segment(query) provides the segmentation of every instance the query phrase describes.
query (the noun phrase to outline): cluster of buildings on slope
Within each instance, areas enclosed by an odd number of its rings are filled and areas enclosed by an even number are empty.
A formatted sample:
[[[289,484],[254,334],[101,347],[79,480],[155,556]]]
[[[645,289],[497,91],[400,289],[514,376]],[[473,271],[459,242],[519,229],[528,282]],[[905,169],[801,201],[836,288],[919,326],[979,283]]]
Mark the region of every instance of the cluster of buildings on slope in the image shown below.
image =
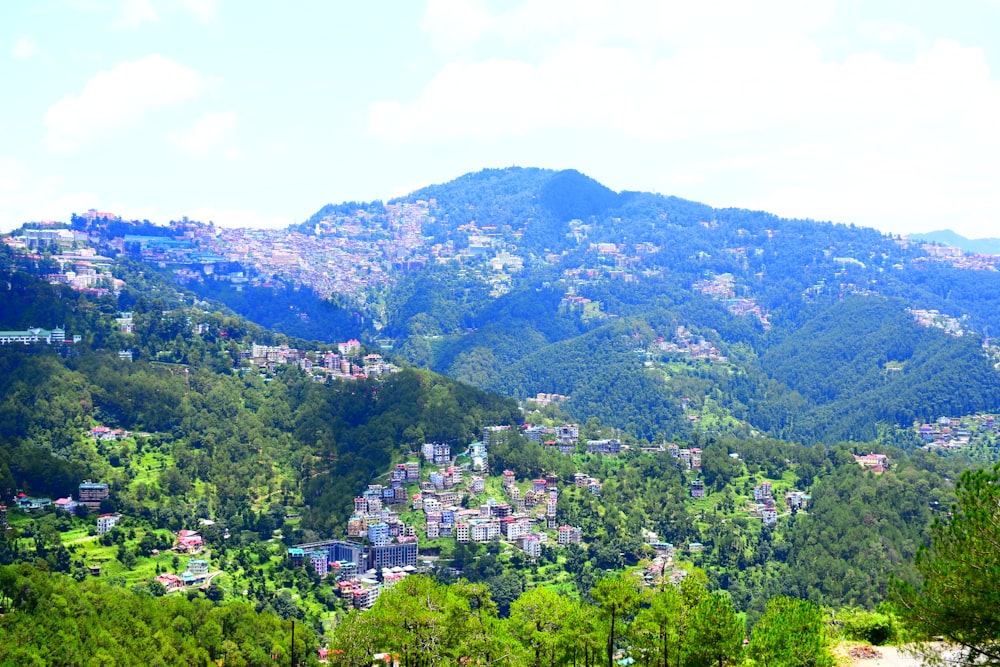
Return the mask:
[[[88,433],[95,441],[113,442],[131,437],[133,433],[127,430],[119,428],[111,428],[103,425],[99,425],[90,429]]]
[[[205,585],[209,577],[209,561],[206,559],[189,558],[185,571],[180,574],[168,573],[161,574],[156,577],[156,581],[160,582],[164,587],[167,593],[185,589],[189,586],[201,586]]]
[[[802,296],[805,301],[811,301],[823,295],[833,295],[841,299],[849,295],[853,295],[865,297],[878,296],[878,292],[850,281],[831,281],[829,284],[825,279],[821,279],[804,290]]]
[[[946,334],[957,337],[960,337],[969,332],[962,325],[961,320],[939,312],[933,309],[920,309],[908,308],[907,310],[917,323],[922,326],[942,329]]]
[[[332,574],[338,579],[337,590],[357,608],[366,609],[375,603],[382,588],[417,570],[419,538],[416,524],[403,522],[401,511],[410,510],[423,513],[423,532],[427,540],[452,539],[460,543],[479,543],[502,539],[518,547],[530,557],[537,558],[549,540],[548,531],[555,531],[559,546],[582,542],[582,531],[579,527],[561,526],[557,523],[558,481],[554,474],[534,481],[523,491],[511,470],[504,471],[502,485],[506,499],[502,502],[490,496],[476,508],[462,507],[467,498],[478,498],[486,493],[485,477],[470,473],[487,467],[487,444],[477,442],[455,457],[447,443],[427,443],[420,448],[424,461],[431,469],[423,476],[421,462],[412,460],[397,465],[390,471],[387,484],[370,484],[354,501],[354,512],[348,521],[347,539],[298,545],[288,551],[294,566],[309,564],[321,576]],[[584,487],[592,480],[583,474],[577,484]],[[501,429],[487,430],[484,440]],[[351,538],[367,540],[355,542]]]
[[[500,294],[509,289],[509,274],[522,268],[524,259],[514,254],[504,232],[470,223],[458,231],[467,242],[432,243],[432,239],[424,234],[424,226],[433,220],[430,211],[436,204],[435,200],[402,202],[344,212],[343,208],[316,223],[311,231],[223,228],[186,220],[172,223],[167,235],[114,237],[108,244],[113,252],[128,252],[158,266],[172,269],[181,282],[216,280],[230,283],[239,290],[246,285],[268,287],[305,286],[322,295],[342,294],[364,303],[369,290],[393,283],[392,269],[412,269],[434,262],[458,261],[482,268],[481,275]],[[118,219],[111,215],[87,216],[96,235],[105,221]]]
[[[669,342],[662,337],[658,337],[656,341],[656,349],[671,354],[681,354],[694,359],[705,360],[714,363],[724,363],[728,360],[714,344],[700,336],[696,336],[681,325],[677,325],[672,338]]]
[[[342,294],[361,299],[369,288],[383,286],[392,282],[388,271],[390,262],[386,239],[371,240],[347,233],[311,235],[286,230],[224,229],[211,236],[200,239],[198,246],[220,256],[224,262],[237,264],[245,270],[234,274],[215,274],[213,279],[233,282],[237,287],[243,284],[267,286],[288,285],[301,285],[311,287],[317,294]],[[280,283],[272,283],[275,277]]]
[[[753,488],[753,500],[750,505],[750,515],[761,518],[763,525],[776,525],[778,517],[778,510],[773,493],[772,483],[765,480]],[[789,490],[784,495],[785,507],[792,513],[805,509],[811,499],[809,495],[804,492],[795,490]]]
[[[101,255],[90,245],[87,233],[66,229],[41,226],[33,229],[25,229],[20,236],[5,236],[2,241],[14,251],[27,255],[29,259],[37,260],[48,259],[52,270],[43,276],[49,283],[65,285],[75,290],[96,296],[112,293],[117,294],[124,286],[124,281],[113,276],[111,269],[113,259]],[[49,252],[47,258],[38,251],[45,250]]]
[[[776,525],[778,516],[778,510],[773,493],[772,483],[765,480],[753,488],[753,498],[749,506],[749,512],[751,516],[761,518],[764,525]],[[675,459],[680,467],[685,470],[697,470],[701,468],[702,450],[696,447],[682,448],[672,443],[667,446],[667,452]],[[791,511],[797,511],[806,507],[811,497],[804,492],[795,490],[785,492],[784,498],[786,507]],[[690,481],[689,486],[690,497],[699,499],[705,497],[705,485],[703,479],[697,478]],[[730,454],[731,458],[738,459],[738,454]]]
[[[72,496],[54,501],[50,498],[36,497],[30,497],[23,493],[19,493],[15,498],[15,506],[26,511],[40,509],[54,505],[59,508],[68,511],[75,511],[79,505],[86,506],[91,512],[99,511],[102,502],[110,497],[110,489],[108,484],[101,482],[94,482],[86,480],[78,485],[78,501],[73,501]]]
[[[654,556],[651,562],[646,567],[642,574],[644,585],[651,587],[658,587],[666,583],[679,584],[688,574],[688,570],[675,566],[675,548],[673,544],[661,540],[655,532],[649,531],[643,531],[644,542],[652,549]],[[695,547],[691,552],[696,552],[704,548],[700,543],[694,542],[688,547]]]
[[[695,282],[692,288],[697,291],[723,303],[730,312],[739,316],[756,318],[766,330],[770,328],[769,316],[755,300],[751,298],[737,297],[735,291],[735,279],[732,274],[724,273],[705,280]]]
[[[164,573],[157,576],[156,580],[163,584],[168,593],[192,586],[205,587],[209,585],[214,575],[209,571],[209,558],[204,552],[206,547],[203,537],[199,531],[183,529],[176,532],[172,550],[177,553],[189,556],[186,569],[179,574],[171,573]],[[210,526],[215,523],[209,519],[202,519],[201,524],[205,526]],[[231,537],[227,529],[223,534],[224,539]],[[159,553],[154,550],[154,554]]]
[[[30,327],[25,330],[0,331],[0,346],[7,345],[40,345],[59,346],[69,343],[77,343],[81,340],[81,336],[73,336],[67,341],[65,330],[59,326],[50,330],[36,327]]]
[[[525,424],[522,434],[528,439],[550,447],[557,447],[562,454],[570,454],[574,452],[579,439],[579,426],[575,424],[566,424],[556,427],[545,427],[537,425]]]
[[[890,463],[887,456],[882,454],[869,453],[865,455],[854,455],[855,461],[865,470],[876,473],[880,473],[888,471],[890,467]]]
[[[915,264],[943,263],[959,269],[968,270],[995,271],[1000,270],[1000,255],[979,253],[966,253],[960,248],[952,246],[931,244],[924,244],[920,246],[927,256],[913,260]]]
[[[602,482],[598,479],[581,472],[576,472],[574,475],[574,487],[587,490],[593,495],[600,496],[602,487]]]
[[[568,399],[568,396],[559,394],[539,392],[534,399],[529,399],[540,407],[545,407],[551,404],[563,402]]]
[[[590,242],[587,247],[588,252],[596,256],[596,266],[569,267],[563,271],[563,276],[575,286],[583,285],[605,279],[616,280],[630,283],[638,281],[637,267],[650,256],[660,252],[661,248],[649,242],[641,242],[632,244],[603,242]],[[578,244],[586,239],[591,226],[577,220],[570,222],[571,233]],[[574,309],[589,304],[589,300],[575,296],[571,291],[560,305]],[[568,252],[564,250],[562,254],[547,254],[545,260],[550,263],[560,263]],[[643,269],[641,275],[659,275],[659,270]]]
[[[86,480],[78,485],[77,500],[73,499],[72,495],[54,500],[43,497],[31,497],[23,493],[17,494],[14,499],[14,506],[26,512],[52,507],[59,510],[75,514],[79,511],[80,507],[86,507],[88,511],[92,513],[99,512],[103,501],[107,500],[110,496],[110,489],[107,483]],[[97,535],[103,535],[112,530],[121,519],[121,514],[106,512],[98,515],[96,519]],[[6,529],[7,506],[0,505],[0,515],[2,515],[2,524],[0,528]]]
[[[972,443],[975,435],[990,432],[994,433],[998,431],[998,424],[996,418],[992,415],[978,415],[971,418],[959,418],[941,417],[933,423],[927,423],[919,424],[916,428],[921,440],[925,443],[924,449],[959,449]],[[971,428],[975,425],[975,431]]]
[[[398,372],[398,368],[376,353],[369,354],[359,357],[361,346],[359,341],[353,340],[337,344],[338,352],[328,351],[309,352],[300,349],[292,348],[286,344],[272,346],[253,344],[250,349],[241,351],[241,360],[248,362],[255,366],[273,371],[280,365],[295,364],[318,380],[331,379],[362,379],[372,376],[384,375]]]
[[[479,475],[473,475],[467,484],[464,479],[464,467],[456,465],[457,459],[452,459],[446,445],[436,444],[422,450],[427,462],[443,467],[429,473],[428,480],[420,483],[420,491],[412,497],[412,509],[424,512],[426,535],[428,539],[451,538],[459,542],[486,542],[501,538],[515,544],[532,557],[538,557],[547,537],[543,530],[535,530],[540,519],[535,508],[545,507],[544,524],[547,529],[556,529],[557,483],[555,476],[533,482],[532,487],[523,493],[516,483],[512,471],[504,471],[503,486],[508,502],[501,502],[491,496],[477,508],[468,509],[461,506],[465,497],[475,498],[485,494],[485,479]],[[470,444],[468,452],[470,470],[483,470],[488,466],[486,442]],[[487,429],[484,440],[489,441],[491,434],[499,431]]]
[[[684,470],[700,469],[702,464],[702,450],[696,447],[686,448],[680,448],[676,443],[672,443],[667,446],[667,451],[678,463]]]

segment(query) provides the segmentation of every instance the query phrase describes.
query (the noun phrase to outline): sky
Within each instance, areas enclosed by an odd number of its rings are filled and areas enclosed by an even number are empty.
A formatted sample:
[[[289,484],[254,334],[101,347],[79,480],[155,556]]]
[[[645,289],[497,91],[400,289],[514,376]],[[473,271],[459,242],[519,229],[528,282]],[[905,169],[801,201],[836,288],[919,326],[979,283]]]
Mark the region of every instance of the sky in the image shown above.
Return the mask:
[[[0,3],[0,232],[32,220],[62,220],[91,208],[161,223],[184,216],[227,226],[278,227],[302,221],[326,203],[384,200],[485,168],[516,166],[579,170],[615,190],[651,191],[710,204],[758,209],[781,215],[856,224],[899,234],[951,229],[972,239],[1000,235],[1000,0],[808,0],[503,0],[373,0],[366,2],[223,0],[36,0]]]

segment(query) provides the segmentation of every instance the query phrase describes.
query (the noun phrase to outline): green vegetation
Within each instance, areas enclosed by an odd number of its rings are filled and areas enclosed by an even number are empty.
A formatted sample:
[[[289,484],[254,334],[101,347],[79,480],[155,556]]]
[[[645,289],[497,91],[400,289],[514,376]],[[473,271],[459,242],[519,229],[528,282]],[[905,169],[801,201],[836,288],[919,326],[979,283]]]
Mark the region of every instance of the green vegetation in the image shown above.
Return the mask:
[[[0,492],[56,497],[74,494],[81,479],[105,480],[112,492],[99,511],[124,515],[116,529],[97,537],[93,512],[9,511],[10,530],[0,536],[0,625],[22,641],[0,647],[0,662],[16,664],[205,664],[257,664],[290,659],[290,621],[301,621],[301,665],[329,638],[342,664],[371,664],[375,653],[388,650],[407,665],[454,664],[470,657],[483,663],[613,665],[618,659],[662,667],[738,664],[831,666],[829,646],[835,635],[875,643],[942,635],[995,662],[996,609],[993,525],[997,472],[964,472],[997,461],[997,434],[968,417],[1000,408],[1000,380],[978,335],[952,336],[917,324],[907,308],[939,308],[973,327],[996,326],[1000,281],[918,262],[918,251],[867,230],[701,206],[672,198],[611,191],[576,172],[493,170],[416,194],[438,202],[423,232],[442,244],[468,245],[467,223],[489,228],[488,243],[515,245],[525,269],[507,273],[501,290],[475,261],[437,263],[399,275],[394,288],[346,303],[283,287],[241,291],[206,283],[195,294],[175,287],[169,275],[119,257],[114,274],[127,284],[118,294],[86,295],[37,279],[56,269],[49,251],[30,257],[0,247],[1,328],[63,325],[79,344],[0,349]],[[559,487],[557,522],[581,528],[583,545],[544,546],[536,559],[507,543],[461,544],[444,538],[419,544],[432,566],[386,590],[370,613],[349,612],[333,578],[290,564],[289,545],[341,537],[357,494],[429,441],[465,447],[497,423],[515,427],[491,438],[486,492],[467,504],[504,498],[497,474],[511,468],[520,482],[554,473]],[[416,366],[377,379],[333,380],[290,363],[259,367],[245,358],[251,343],[300,347],[312,363],[330,346],[289,337],[376,339],[376,333]],[[177,530],[201,529],[214,578],[200,590],[168,595],[156,575],[183,571],[181,557],[170,551]],[[550,427],[578,421],[582,439],[620,438],[626,449],[617,456],[560,451],[525,438],[516,427],[526,420]],[[925,451],[914,423],[962,416],[948,427],[975,439],[960,451]],[[866,471],[854,458],[871,451],[888,455],[889,470]],[[768,483],[776,519],[767,522],[753,495]],[[701,465],[685,466],[665,448],[701,449]],[[544,408],[516,403],[540,392],[569,396]],[[400,518],[421,532],[425,517],[406,508]],[[785,501],[786,491],[809,494],[804,507]],[[115,320],[123,310],[131,313],[131,334]],[[600,483],[577,489],[577,472]],[[691,497],[695,481],[704,483],[705,497]],[[94,427],[117,430],[104,439]]]
[[[928,640],[940,637],[960,650],[963,662],[993,665],[1000,664],[1000,618],[998,614],[1000,590],[1000,552],[997,548],[1000,531],[997,521],[997,506],[1000,499],[1000,466],[963,474],[956,490],[957,500],[949,519],[936,522],[932,530],[930,546],[921,548],[916,559],[916,568],[922,577],[919,586],[900,580],[895,590],[900,613],[911,632],[919,639]],[[935,653],[930,646],[924,645],[924,653]]]
[[[406,578],[381,596],[373,609],[362,614],[352,612],[336,629],[332,643],[345,665],[370,665],[376,652],[386,651],[399,656],[401,664],[410,667],[449,664],[478,659],[488,664],[519,665],[613,665],[623,654],[641,665],[706,667],[739,663],[743,651],[744,627],[725,594],[708,591],[697,574],[685,580],[679,588],[668,587],[658,591],[643,590],[627,575],[597,581],[593,603],[576,601],[543,588],[530,589],[516,601],[508,619],[500,618],[486,588],[475,584],[463,583],[445,587],[421,576]]]
[[[91,580],[79,583],[64,575],[53,575],[30,565],[0,566],[0,628],[6,641],[0,642],[0,663],[14,665],[147,665],[207,664],[211,662],[257,666],[291,663],[293,650],[299,665],[316,665],[317,639],[310,629],[299,625],[295,630],[295,645],[291,645],[292,623],[269,613],[259,613],[242,601],[219,606],[204,598],[160,597],[162,590],[137,592]]]

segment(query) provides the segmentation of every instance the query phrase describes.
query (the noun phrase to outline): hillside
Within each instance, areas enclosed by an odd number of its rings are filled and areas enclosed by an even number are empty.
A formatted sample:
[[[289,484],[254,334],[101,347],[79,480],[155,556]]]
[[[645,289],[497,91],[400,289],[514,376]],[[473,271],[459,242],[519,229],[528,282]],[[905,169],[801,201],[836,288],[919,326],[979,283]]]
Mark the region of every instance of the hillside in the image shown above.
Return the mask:
[[[612,242],[582,243],[603,225],[596,219],[653,196],[615,194],[572,172],[534,200],[510,191],[510,203],[571,230],[566,252],[517,255],[510,246],[484,263],[458,260],[397,269],[385,290],[370,289],[348,307],[381,328],[332,344],[268,331],[208,296],[226,291],[232,299],[290,296],[301,313],[322,300],[301,285],[220,281],[160,256],[154,267],[141,249],[104,257],[82,242],[0,251],[7,298],[0,300],[0,331],[36,329],[37,341],[0,346],[0,482],[11,528],[0,539],[0,571],[0,593],[19,605],[36,568],[73,576],[38,594],[86,602],[106,589],[89,581],[94,575],[121,591],[112,604],[138,608],[142,651],[159,613],[148,597],[191,598],[196,606],[161,609],[172,626],[225,613],[261,612],[262,634],[280,632],[280,619],[299,619],[323,640],[338,637],[334,629],[408,573],[375,567],[375,555],[396,558],[448,585],[446,598],[473,590],[501,626],[516,616],[525,590],[548,588],[590,604],[611,572],[630,571],[648,586],[676,576],[722,591],[751,626],[763,617],[769,600],[786,594],[833,607],[873,608],[885,600],[891,576],[914,582],[913,557],[962,470],[997,460],[995,374],[972,320],[912,307],[902,291],[949,289],[948,299],[971,299],[977,280],[949,280],[953,269],[924,261],[892,271],[925,279],[876,292],[880,279],[835,295],[813,288],[798,294],[790,276],[772,293],[767,282],[710,255],[698,205],[671,200],[691,225],[676,225],[678,243],[654,250],[643,240],[631,260]],[[184,644],[187,655],[216,655],[222,640],[257,654],[236,620],[223,640],[213,634]],[[486,249],[497,238],[525,239],[528,229],[498,229],[466,239]],[[686,243],[696,273],[667,269],[658,253],[680,253]],[[498,188],[506,178],[547,178],[542,172],[489,174],[483,187]],[[774,248],[757,253],[748,247],[739,261],[790,260]],[[76,501],[92,479],[107,494],[89,506]],[[487,531],[458,541],[456,516]],[[12,627],[32,622],[25,605],[2,621]],[[587,190],[579,209],[567,205],[565,188]],[[868,238],[870,234],[831,227],[830,237]],[[488,281],[498,256],[509,281]],[[856,263],[838,259],[838,271],[865,273]],[[348,549],[352,562],[315,549]],[[866,471],[868,451],[886,464]],[[552,444],[561,428],[572,434],[566,443]],[[407,358],[455,377],[408,365]]]
[[[453,275],[439,268],[432,283],[419,275],[402,277],[387,330],[403,340],[402,351],[415,361],[498,392],[525,398],[546,391],[570,395],[567,409],[580,420],[592,415],[650,440],[687,432],[680,408],[702,405],[708,396],[747,428],[808,441],[873,438],[879,423],[902,425],[934,415],[996,409],[1000,395],[1000,378],[980,348],[983,335],[997,328],[998,274],[961,258],[929,256],[920,247],[863,228],[804,220],[785,220],[762,212],[713,208],[675,198],[641,193],[616,194],[577,173],[510,169],[483,172],[414,193],[404,201],[431,201],[434,224],[494,249],[501,238],[522,261],[520,269],[471,273],[467,266]],[[677,326],[711,340],[729,363],[729,374],[674,364],[663,377],[656,341],[672,339]],[[419,298],[426,303],[447,284],[492,286],[495,300],[447,300],[447,309],[409,308],[406,284],[423,280]],[[428,342],[427,333],[445,337]],[[493,200],[485,192],[504,193]]]
[[[628,191],[616,193],[579,172],[511,167],[473,173],[390,202],[329,204],[304,223],[285,230],[228,230],[189,221],[164,226],[73,217],[73,234],[85,234],[106,257],[142,262],[147,273],[177,280],[197,296],[287,335],[327,342],[358,338],[442,374],[519,399],[552,392],[570,396],[566,408],[577,421],[593,418],[651,441],[700,433],[768,435],[824,443],[872,438],[882,426],[907,426],[915,419],[998,408],[1000,350],[992,337],[1000,328],[1000,256],[967,255],[849,225],[782,218],[760,211],[720,209],[674,197]]]
[[[116,508],[146,516],[162,525],[194,520],[209,506],[220,521],[243,521],[248,512],[266,510],[269,492],[283,488],[312,498],[302,521],[306,528],[325,530],[345,520],[344,511],[357,487],[419,438],[448,441],[472,438],[486,423],[512,423],[520,417],[513,401],[489,395],[426,371],[408,370],[373,377],[335,375],[308,360],[327,353],[322,344],[277,337],[237,317],[184,304],[188,296],[176,291],[168,301],[139,295],[125,320],[110,294],[94,304],[85,294],[45,283],[17,269],[1,276],[9,287],[0,318],[0,331],[56,321],[81,340],[61,345],[3,345],[0,352],[0,487],[37,495],[66,496],[85,478],[109,480],[116,490]],[[273,350],[290,349],[303,345],[302,363],[271,363],[251,357],[254,344]],[[93,436],[95,426],[129,433],[109,445]],[[143,281],[137,280],[116,299],[131,300]],[[352,359],[360,360],[365,351],[359,347]],[[128,348],[131,361],[117,353]]]
[[[1000,254],[1000,239],[992,238],[968,239],[950,230],[942,230],[919,234],[908,234],[909,239],[959,248],[964,251],[970,253],[993,254]]]

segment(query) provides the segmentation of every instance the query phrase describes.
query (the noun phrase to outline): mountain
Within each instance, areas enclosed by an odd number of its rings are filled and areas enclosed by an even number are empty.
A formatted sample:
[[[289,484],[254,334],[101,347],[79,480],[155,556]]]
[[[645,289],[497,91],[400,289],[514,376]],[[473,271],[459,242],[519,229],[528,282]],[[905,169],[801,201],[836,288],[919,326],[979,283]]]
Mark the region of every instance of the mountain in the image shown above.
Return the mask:
[[[61,324],[79,342],[0,345],[0,489],[53,497],[68,497],[85,478],[107,480],[116,490],[114,508],[164,524],[196,520],[210,508],[220,523],[253,528],[258,520],[245,512],[283,482],[311,498],[300,527],[327,532],[346,521],[351,499],[361,485],[418,441],[472,441],[486,424],[514,424],[521,418],[516,403],[420,369],[379,369],[366,378],[361,345],[338,356],[338,369],[325,368],[323,358],[335,354],[338,347],[278,335],[216,308],[152,274],[122,271],[130,282],[117,297],[107,294],[92,302],[93,295],[48,283],[21,269],[31,268],[3,246],[0,251],[8,267],[0,276],[7,290],[0,302],[0,332]],[[115,430],[128,435],[101,440],[92,428]],[[340,373],[341,357],[355,372]],[[127,315],[116,308],[116,302],[132,306]]]
[[[165,639],[198,635],[175,650],[198,662],[246,652],[248,664],[271,664],[270,653],[288,655],[285,621],[302,620],[304,648],[378,614],[348,614],[343,590],[318,570],[330,561],[298,548],[343,537],[345,525],[362,541],[368,520],[420,541],[420,567],[443,583],[465,578],[449,592],[449,618],[517,617],[519,595],[548,586],[600,599],[606,574],[628,568],[656,579],[646,560],[669,548],[697,584],[725,590],[752,626],[777,594],[870,609],[886,599],[890,577],[915,582],[914,556],[935,516],[950,504],[961,471],[997,459],[998,351],[988,335],[997,325],[1000,284],[988,258],[936,252],[871,230],[704,205],[652,194],[612,191],[580,173],[508,168],[479,172],[393,202],[326,206],[308,223],[288,230],[223,230],[191,221],[165,226],[93,219],[21,229],[0,245],[0,327],[5,345],[0,346],[0,483],[12,530],[0,532],[0,625],[57,628],[67,599],[80,618],[135,610],[136,650],[146,656],[157,625],[170,624]],[[531,554],[511,537],[477,545],[430,533],[432,506],[408,503],[425,491],[463,517],[512,511],[547,535]],[[91,509],[21,509],[48,497],[66,500],[88,479],[108,484],[97,511],[122,523],[100,536]],[[65,625],[72,656],[116,643],[116,624],[94,624],[101,636],[76,642],[77,622]],[[211,567],[212,583],[153,604],[168,583]],[[454,447],[439,468],[424,462],[413,480],[408,466],[430,442]],[[175,534],[196,529],[211,555],[175,553]],[[272,331],[241,314],[322,335],[333,343]],[[564,428],[581,436],[564,449],[546,441]],[[27,641],[18,659],[42,654],[46,643]],[[580,543],[559,544],[559,525],[571,526]],[[471,481],[459,470],[483,462]],[[949,445],[923,449],[935,437]]]
[[[74,230],[85,231],[109,257],[129,257],[162,276],[173,276],[195,294],[286,335],[329,342],[357,338],[436,372],[518,399],[551,392],[569,396],[565,407],[577,421],[592,418],[651,441],[700,433],[763,434],[823,443],[870,439],[882,425],[901,426],[947,412],[964,414],[998,407],[998,348],[992,343],[1000,324],[1000,256],[962,255],[852,225],[778,217],[762,211],[717,208],[671,196],[612,190],[578,171],[511,167],[475,172],[388,202],[328,204],[304,223],[282,230],[227,230],[190,221],[165,226],[74,218]]]
[[[951,230],[941,230],[925,233],[908,234],[906,238],[932,243],[960,248],[965,252],[983,254],[1000,254],[1000,239],[994,238],[968,239]]]
[[[851,225],[784,219],[762,212],[710,207],[681,199],[645,193],[615,193],[579,173],[514,168],[484,171],[414,193],[396,203],[428,202],[428,218],[442,265],[403,275],[390,295],[385,332],[397,339],[397,348],[412,360],[482,387],[524,399],[542,391],[570,395],[566,408],[579,419],[592,416],[646,438],[672,437],[699,428],[703,410],[717,411],[736,433],[759,431],[814,442],[873,438],[879,423],[903,425],[939,414],[995,409],[1000,401],[1000,383],[980,345],[999,327],[1000,283],[995,261],[933,254],[903,240]],[[681,335],[715,347],[726,361],[704,362]]]

